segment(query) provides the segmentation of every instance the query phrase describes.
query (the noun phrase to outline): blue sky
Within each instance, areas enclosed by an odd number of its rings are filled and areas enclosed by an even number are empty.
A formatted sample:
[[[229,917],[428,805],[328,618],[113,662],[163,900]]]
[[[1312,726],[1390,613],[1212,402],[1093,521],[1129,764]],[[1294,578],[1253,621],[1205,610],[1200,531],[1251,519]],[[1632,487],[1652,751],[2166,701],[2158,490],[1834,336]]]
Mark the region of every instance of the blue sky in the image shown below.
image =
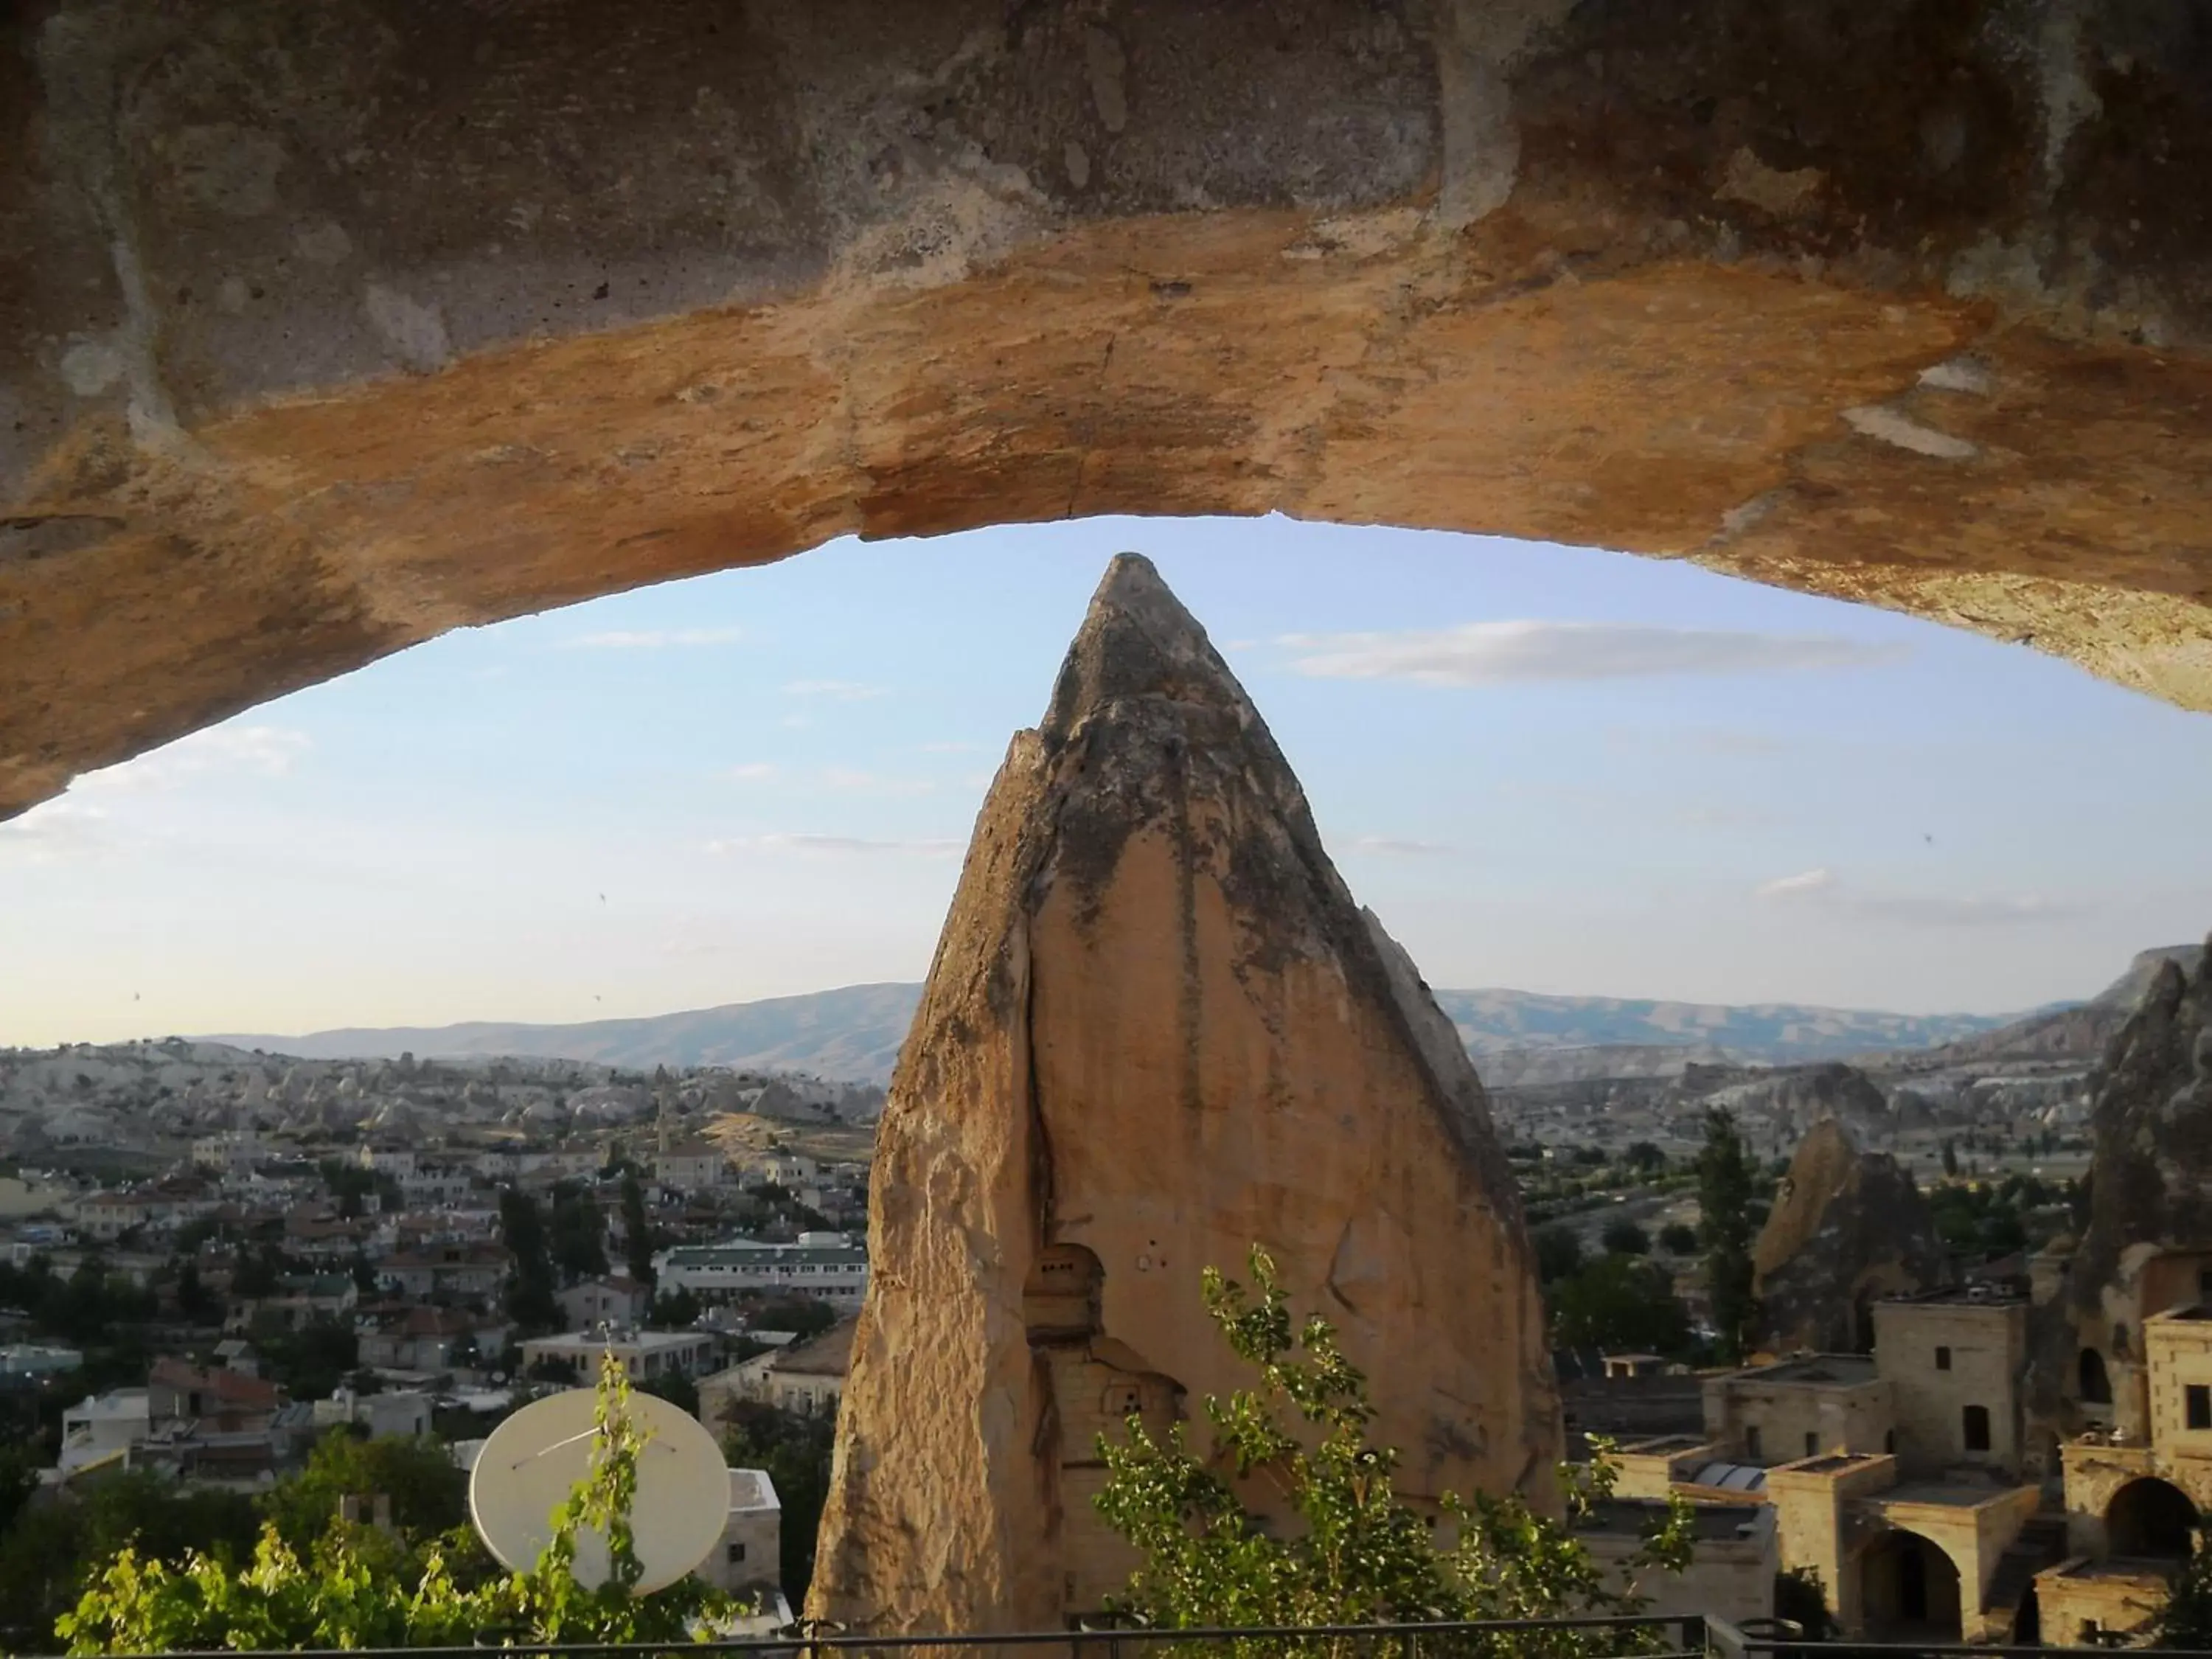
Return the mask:
[[[1146,551],[1224,650],[1297,769],[1345,875],[1438,984],[1717,1001],[1788,1000],[1913,1011],[2015,1009],[2098,989],[2138,947],[2200,936],[2211,923],[2212,723],[2105,684],[2049,658],[1904,618],[1614,554],[1460,536],[1270,520],[1104,520],[904,543],[840,544],[795,558],[450,635],[95,776],[0,830],[0,956],[31,965],[0,1006],[0,1042],[39,1043],[193,1031],[642,1014],[924,973],[976,807],[1011,732],[1040,716],[1060,655],[1111,553]]]

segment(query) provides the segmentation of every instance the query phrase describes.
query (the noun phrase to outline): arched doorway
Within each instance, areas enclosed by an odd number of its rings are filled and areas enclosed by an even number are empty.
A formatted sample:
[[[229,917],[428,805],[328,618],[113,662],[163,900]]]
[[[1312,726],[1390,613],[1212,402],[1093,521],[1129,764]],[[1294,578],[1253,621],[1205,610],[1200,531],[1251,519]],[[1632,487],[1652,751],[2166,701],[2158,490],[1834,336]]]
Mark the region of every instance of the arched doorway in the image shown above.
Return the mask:
[[[2195,1504],[2180,1490],[2167,1482],[2152,1476],[2130,1481],[2115,1493],[2106,1512],[2109,1547],[2114,1557],[2182,1559],[2190,1554],[2198,1516]]]
[[[1909,1531],[1893,1529],[1870,1543],[1861,1559],[1862,1608],[1866,1636],[1875,1640],[1957,1642],[1962,1634],[1960,1574],[1946,1552],[1928,1539]]]

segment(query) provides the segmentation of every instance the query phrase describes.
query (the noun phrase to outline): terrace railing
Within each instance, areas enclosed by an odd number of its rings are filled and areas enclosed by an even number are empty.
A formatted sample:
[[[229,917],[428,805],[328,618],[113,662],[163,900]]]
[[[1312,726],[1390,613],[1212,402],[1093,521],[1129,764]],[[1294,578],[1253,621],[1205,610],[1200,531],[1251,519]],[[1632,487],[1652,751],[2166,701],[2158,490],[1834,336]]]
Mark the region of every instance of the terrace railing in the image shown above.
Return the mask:
[[[851,1633],[827,1626],[804,1623],[770,1635],[681,1644],[532,1643],[489,1634],[472,1646],[313,1650],[263,1653],[242,1650],[118,1656],[115,1659],[484,1659],[495,1652],[520,1659],[710,1659],[721,1656],[762,1656],[766,1659],[948,1659],[952,1652],[982,1654],[994,1659],[1244,1659],[1278,1655],[1294,1659],[1566,1659],[1568,1656],[1612,1653],[1646,1659],[2049,1659],[2052,1654],[2101,1654],[2112,1649],[2003,1646],[1912,1641],[1808,1641],[1777,1620],[1745,1629],[1717,1618],[1692,1614],[1534,1620],[1172,1629],[1087,1620],[1067,1631],[887,1636]],[[2200,1650],[2133,1647],[2124,1650],[2135,1659],[2205,1659]]]

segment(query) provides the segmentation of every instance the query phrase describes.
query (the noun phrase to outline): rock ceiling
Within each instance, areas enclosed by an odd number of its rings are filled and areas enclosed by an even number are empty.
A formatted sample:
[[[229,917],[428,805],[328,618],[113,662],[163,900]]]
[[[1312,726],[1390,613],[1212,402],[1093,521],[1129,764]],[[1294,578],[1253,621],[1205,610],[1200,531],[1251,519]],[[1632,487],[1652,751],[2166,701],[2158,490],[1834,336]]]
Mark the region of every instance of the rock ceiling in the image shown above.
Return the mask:
[[[1213,8],[1121,1],[475,6],[227,0],[192,19],[147,0],[54,0],[0,20],[0,817],[58,792],[71,776],[444,631],[671,577],[776,559],[842,534],[906,535],[1101,513],[1257,514],[1474,530],[1605,545],[1907,611],[2046,650],[2182,707],[2212,709],[2211,31],[2182,0],[1893,0],[1844,8],[1772,0],[1304,0]]]

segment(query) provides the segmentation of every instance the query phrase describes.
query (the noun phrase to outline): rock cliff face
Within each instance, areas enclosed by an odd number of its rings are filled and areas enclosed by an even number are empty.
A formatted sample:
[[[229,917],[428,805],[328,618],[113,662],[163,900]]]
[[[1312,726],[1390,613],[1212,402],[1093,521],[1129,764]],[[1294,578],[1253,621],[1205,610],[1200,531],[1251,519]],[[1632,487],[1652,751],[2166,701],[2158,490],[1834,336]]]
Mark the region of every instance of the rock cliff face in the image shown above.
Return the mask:
[[[2162,952],[2140,1002],[2112,1040],[2091,1081],[2094,1144],[2088,1220],[2070,1261],[2063,1261],[2034,1311],[2029,1413],[2031,1441],[2046,1452],[2057,1437],[2077,1430],[2084,1351],[2094,1351],[2110,1382],[2109,1421],[2138,1440],[2146,1433],[2147,1381],[2142,1370],[2143,1317],[2203,1296],[2204,1271],[2212,1262],[2212,951]]]
[[[2113,1041],[2093,1083],[2094,1154],[2091,1218],[2077,1264],[2076,1280],[2090,1286],[2111,1278],[2129,1245],[2152,1241],[2195,1243],[2212,1238],[2212,1203],[2203,1188],[2212,1177],[2212,963],[2200,957],[2192,974],[2172,959],[2160,963],[2142,1000]]]
[[[1826,1117],[1813,1126],[1796,1152],[1754,1250],[1755,1293],[1760,1300],[1762,1342],[1776,1351],[1862,1352],[1871,1345],[1871,1326],[1865,1311],[1872,1300],[1888,1294],[1932,1288],[1942,1282],[1946,1263],[1929,1211],[1909,1174],[1887,1154],[1864,1152],[1843,1122]]]
[[[58,793],[71,777],[444,631],[830,542],[1116,513],[1249,514],[1465,530],[1656,554],[2024,642],[2195,709],[2212,708],[2212,223],[2197,180],[2212,163],[2204,8],[2191,0],[1455,0],[1048,5],[980,0],[419,6],[396,0],[40,0],[0,8],[0,818]]]
[[[1379,1437],[1402,1449],[1405,1492],[1524,1489],[1546,1502],[1560,1431],[1539,1296],[1521,1209],[1472,1066],[1406,957],[1355,903],[1324,853],[1297,783],[1242,688],[1146,562],[1127,556],[1112,565],[1066,662],[1042,729],[1018,735],[984,806],[879,1133],[870,1229],[875,1270],[854,1346],[810,1612],[873,1632],[1049,1627],[1121,1586],[1131,1563],[1095,1517],[1096,1437],[1136,1408],[1157,1421],[1197,1413],[1201,1396],[1249,1383],[1203,1312],[1198,1276],[1207,1264],[1238,1272],[1253,1242],[1273,1253],[1296,1308],[1327,1315],[1371,1379]]]

